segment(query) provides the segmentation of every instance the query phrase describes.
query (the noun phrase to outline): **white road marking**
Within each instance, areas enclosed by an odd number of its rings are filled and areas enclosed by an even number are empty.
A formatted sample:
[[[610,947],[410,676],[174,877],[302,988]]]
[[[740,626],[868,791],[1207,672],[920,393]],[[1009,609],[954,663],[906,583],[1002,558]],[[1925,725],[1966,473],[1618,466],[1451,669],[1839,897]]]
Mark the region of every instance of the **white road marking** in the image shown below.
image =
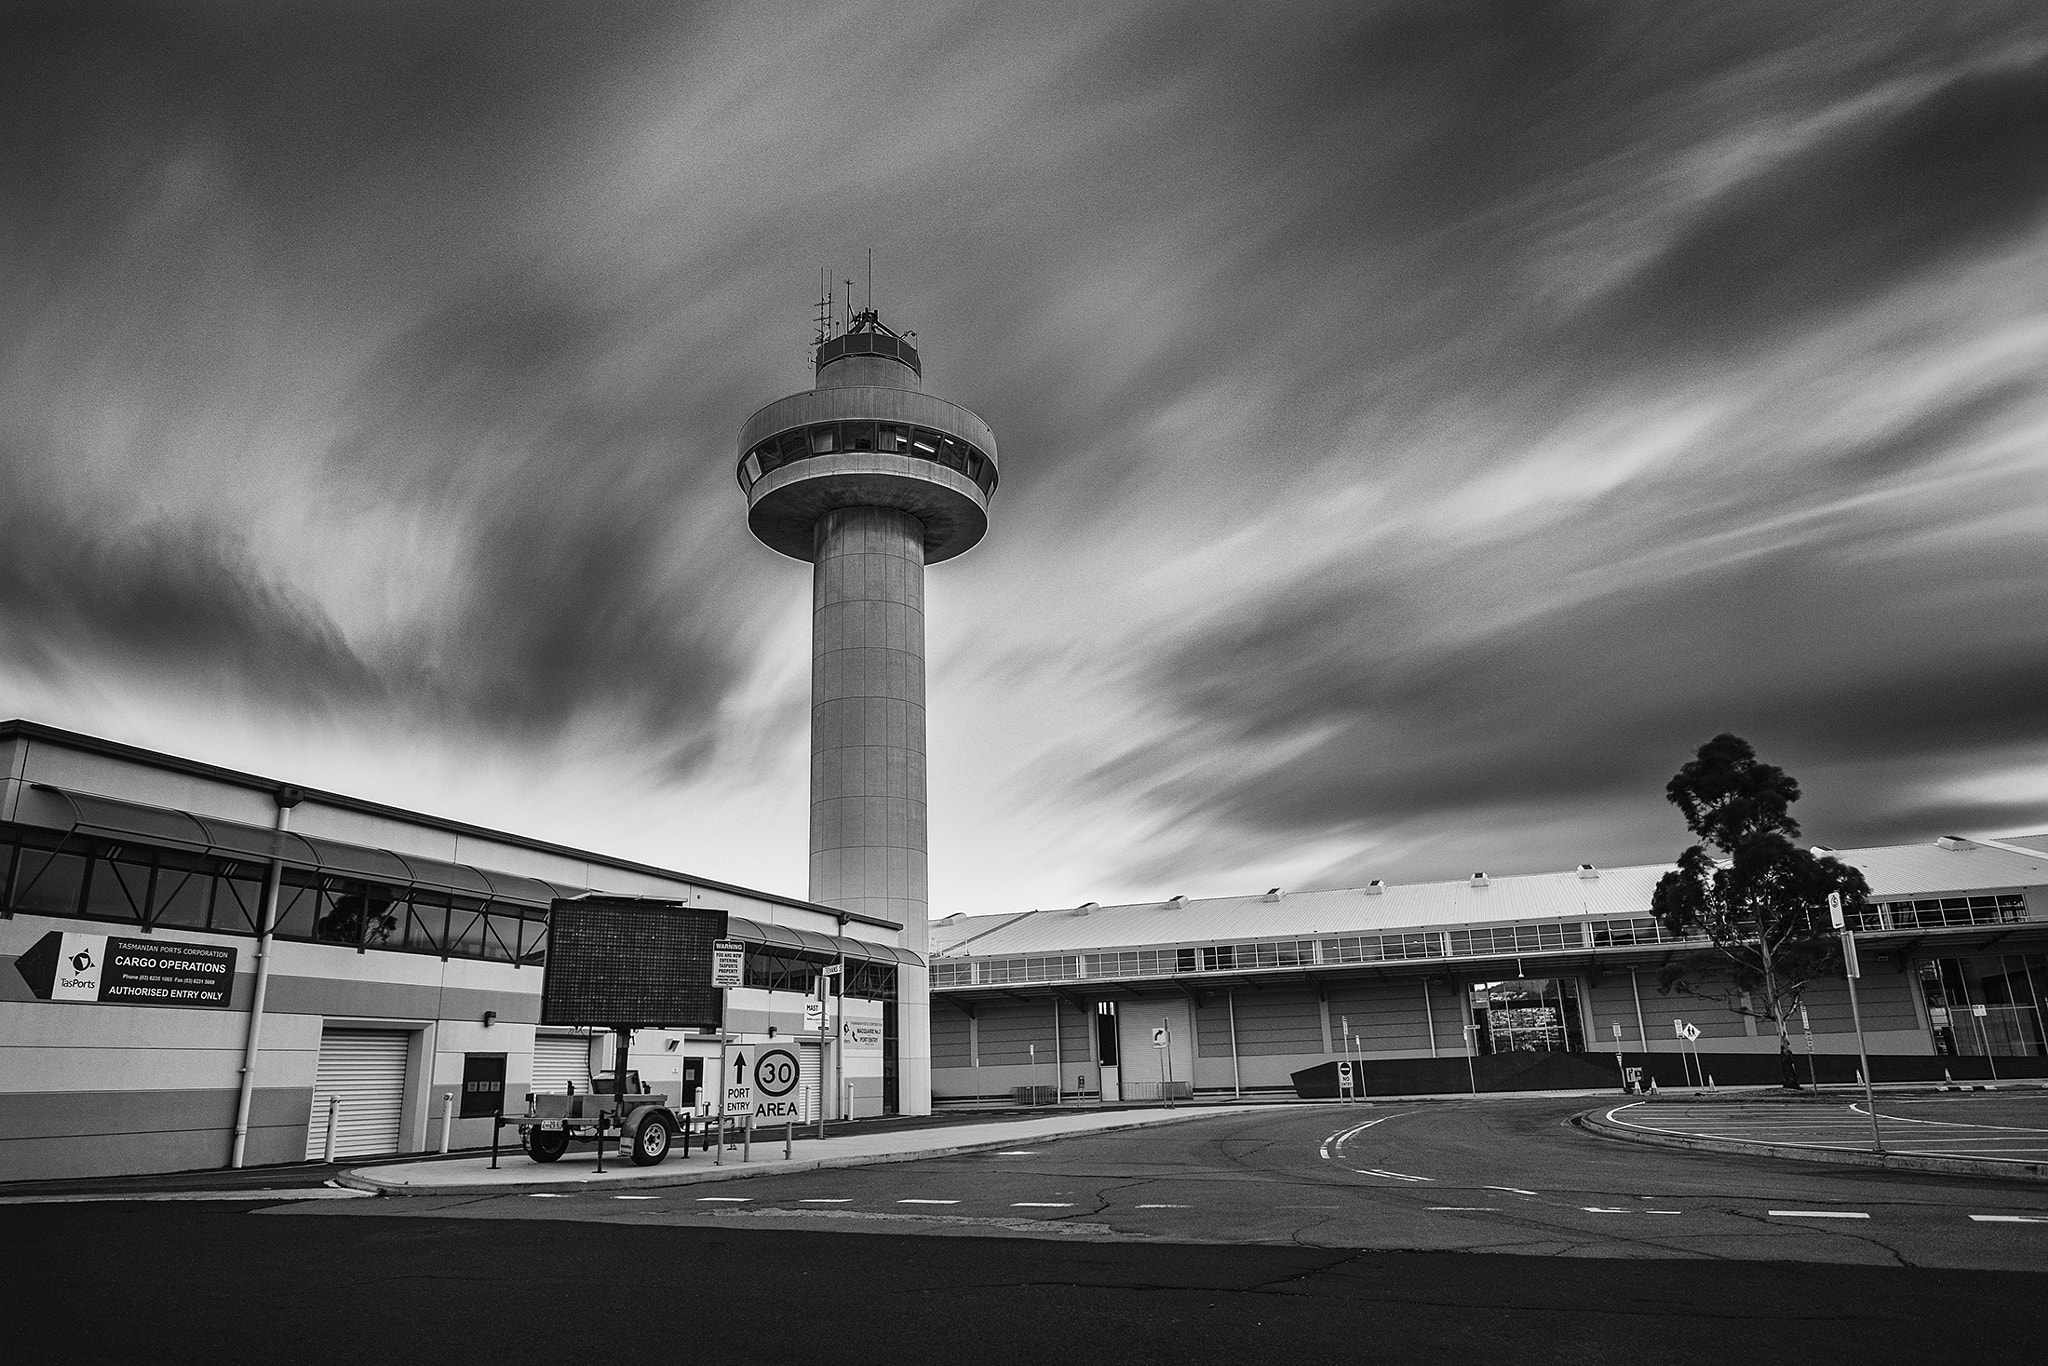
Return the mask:
[[[1646,1209],[1641,1212],[1650,1215],[1665,1215],[1670,1216],[1681,1215],[1684,1211],[1676,1210],[1654,1209]]]
[[[828,1204],[851,1203],[851,1198],[806,1198],[798,1202],[804,1204]]]
[[[1425,1207],[1426,1211],[1433,1212],[1498,1212],[1498,1207],[1472,1207],[1450,1206],[1438,1206],[1434,1207]]]
[[[1174,1204],[1139,1204],[1134,1208],[1143,1209],[1184,1209],[1191,1207],[1187,1205]]]
[[[697,1202],[712,1203],[746,1203],[751,1201],[751,1197],[699,1197]]]
[[[1009,1207],[1016,1208],[1073,1208],[1072,1203],[1042,1202],[1015,1202]]]
[[[1867,1219],[1871,1217],[1868,1213],[1831,1211],[1781,1210],[1773,1209],[1767,1212],[1772,1217],[1862,1219]]]
[[[1482,1188],[1527,1196],[1535,1196],[1537,1192],[1518,1188],[1488,1185]]]
[[[2048,1224],[2048,1217],[2011,1215],[1969,1215],[1970,1219],[1975,1222],[1996,1223],[2020,1223],[2024,1224],[2041,1223]]]
[[[1631,1212],[1624,1208],[1590,1207],[1580,1207],[1586,1212],[1608,1214],[1625,1214]]]
[[[952,1205],[960,1203],[957,1199],[936,1199],[908,1198],[897,1200],[898,1204],[921,1205]]]
[[[1013,1150],[1009,1151],[999,1151],[993,1155],[1004,1156],[1008,1157],[1037,1155],[1036,1150]]]
[[[1401,1173],[1380,1169],[1351,1169],[1358,1174],[1372,1175],[1384,1178],[1421,1183],[1434,1183],[1435,1179],[1422,1176]]]
[[[1324,1140],[1319,1150],[1320,1156],[1326,1160],[1331,1158],[1334,1150],[1341,1150],[1342,1145],[1351,1138],[1366,1129],[1395,1117],[1399,1115],[1385,1115],[1332,1135]]]
[[[628,1194],[621,1194],[611,1197],[617,1200],[632,1200],[636,1201],[649,1200],[657,1200],[663,1197],[652,1195]]]
[[[528,1193],[527,1198],[572,1198],[571,1194],[561,1193]]]

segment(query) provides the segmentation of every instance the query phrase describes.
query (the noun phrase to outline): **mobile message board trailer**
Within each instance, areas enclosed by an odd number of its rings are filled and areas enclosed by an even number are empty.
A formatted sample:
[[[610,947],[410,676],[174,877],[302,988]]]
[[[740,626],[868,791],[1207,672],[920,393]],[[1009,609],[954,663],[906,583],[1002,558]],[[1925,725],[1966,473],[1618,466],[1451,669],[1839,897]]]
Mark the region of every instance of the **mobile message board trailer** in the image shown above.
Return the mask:
[[[573,1141],[597,1140],[601,1163],[606,1135],[615,1131],[637,1166],[661,1163],[683,1126],[666,1093],[641,1092],[628,1064],[631,1033],[634,1028],[722,1029],[724,991],[714,984],[714,947],[727,936],[727,912],[676,901],[630,897],[588,896],[551,902],[540,1024],[607,1028],[617,1036],[610,1094],[529,1095],[527,1113],[516,1120],[528,1155],[538,1163],[559,1160]]]

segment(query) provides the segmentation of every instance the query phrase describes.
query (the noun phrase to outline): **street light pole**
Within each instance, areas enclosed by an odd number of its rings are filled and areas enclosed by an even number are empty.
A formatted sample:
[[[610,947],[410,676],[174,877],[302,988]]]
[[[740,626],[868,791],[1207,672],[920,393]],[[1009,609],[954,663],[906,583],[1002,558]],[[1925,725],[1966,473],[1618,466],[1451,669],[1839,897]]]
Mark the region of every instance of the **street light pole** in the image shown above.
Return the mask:
[[[1882,1156],[1884,1151],[1878,1114],[1875,1107],[1871,1073],[1860,1010],[1856,983],[1860,973],[1853,932],[1847,927],[1840,892],[1831,892],[1827,900],[1833,925],[1840,931],[1845,973],[1854,1024],[1858,1039],[1859,1057],[1867,1108],[1871,1121],[1875,1151]]]

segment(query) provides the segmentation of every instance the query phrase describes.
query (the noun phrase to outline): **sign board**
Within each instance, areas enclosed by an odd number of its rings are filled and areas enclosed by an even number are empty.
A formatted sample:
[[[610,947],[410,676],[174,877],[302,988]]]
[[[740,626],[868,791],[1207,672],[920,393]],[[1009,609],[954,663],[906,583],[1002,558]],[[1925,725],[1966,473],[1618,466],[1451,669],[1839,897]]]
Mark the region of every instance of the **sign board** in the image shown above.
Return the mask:
[[[552,902],[542,987],[541,1024],[646,1027],[719,1028],[723,1019],[723,993],[712,984],[714,945],[728,936],[726,911],[672,901],[629,897],[586,897]]]
[[[1346,1061],[1338,1063],[1338,1074],[1341,1082],[1349,1086],[1353,1076],[1353,1064]]]
[[[1688,1042],[1695,1042],[1701,1037],[1701,1032],[1697,1026],[1690,1023],[1685,1023],[1680,1032],[1682,1037]]]
[[[866,1050],[870,1049],[879,1050],[883,1042],[883,1031],[880,1021],[852,1020],[841,1021],[840,1035],[843,1047]]]
[[[229,1005],[237,953],[235,948],[170,940],[133,939],[97,934],[49,931],[16,960],[16,968],[35,997],[49,1001],[225,1009]]]
[[[1151,1033],[1152,1043],[1155,1048],[1163,1048],[1167,1046],[1167,1032],[1165,1028],[1154,1028]]]
[[[1617,1044],[1621,1043],[1623,1038],[1623,1029],[1620,1023],[1616,1022],[1611,1024],[1612,1035]]]
[[[743,987],[744,983],[745,961],[745,946],[742,941],[722,939],[715,942],[713,950],[712,985],[720,989]]]
[[[727,1048],[725,1054],[725,1076],[722,1112],[727,1115],[745,1115],[751,1112],[754,1104],[754,1086],[753,1069],[755,1048],[751,1045],[734,1045]]]
[[[1855,945],[1854,933],[1845,931],[1841,936],[1841,944],[1844,961],[1845,975],[1850,978],[1860,978],[1860,963]]]
[[[825,1025],[825,1001],[818,997],[806,997],[804,1007],[804,1028],[808,1031],[821,1031]]]
[[[798,1090],[802,1068],[797,1044],[776,1042],[754,1048],[752,1115],[757,1122],[771,1123],[803,1120],[802,1098]]]
[[[1986,1006],[1982,1004],[1973,1004],[1971,1008],[1973,1016],[1980,1018],[1988,1018],[1988,1011]]]

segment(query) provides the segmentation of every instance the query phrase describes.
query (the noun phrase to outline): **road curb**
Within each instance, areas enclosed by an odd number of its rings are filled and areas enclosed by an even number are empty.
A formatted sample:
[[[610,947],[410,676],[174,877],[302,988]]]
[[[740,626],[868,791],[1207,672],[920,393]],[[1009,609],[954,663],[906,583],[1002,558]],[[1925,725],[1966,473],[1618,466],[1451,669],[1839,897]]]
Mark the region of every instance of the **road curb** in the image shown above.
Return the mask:
[[[1685,1135],[1652,1133],[1607,1122],[1602,1111],[1592,1110],[1573,1116],[1574,1125],[1601,1137],[1651,1146],[1692,1151],[1942,1174],[1989,1177],[2035,1182],[2048,1182],[2048,1163],[2024,1163],[1807,1147]]]
[[[1171,1114],[1156,1114],[1117,1123],[1043,1135],[963,1142],[942,1147],[884,1153],[852,1154],[682,1171],[640,1173],[498,1184],[462,1183],[406,1184],[380,1180],[365,1169],[345,1171],[336,1178],[337,1185],[385,1196],[423,1196],[582,1193],[598,1190],[628,1190],[695,1185],[753,1177],[905,1162],[1004,1149],[1025,1143],[1053,1141],[1246,1112],[1244,1107],[1216,1107]],[[508,1155],[525,1160],[516,1147]]]

